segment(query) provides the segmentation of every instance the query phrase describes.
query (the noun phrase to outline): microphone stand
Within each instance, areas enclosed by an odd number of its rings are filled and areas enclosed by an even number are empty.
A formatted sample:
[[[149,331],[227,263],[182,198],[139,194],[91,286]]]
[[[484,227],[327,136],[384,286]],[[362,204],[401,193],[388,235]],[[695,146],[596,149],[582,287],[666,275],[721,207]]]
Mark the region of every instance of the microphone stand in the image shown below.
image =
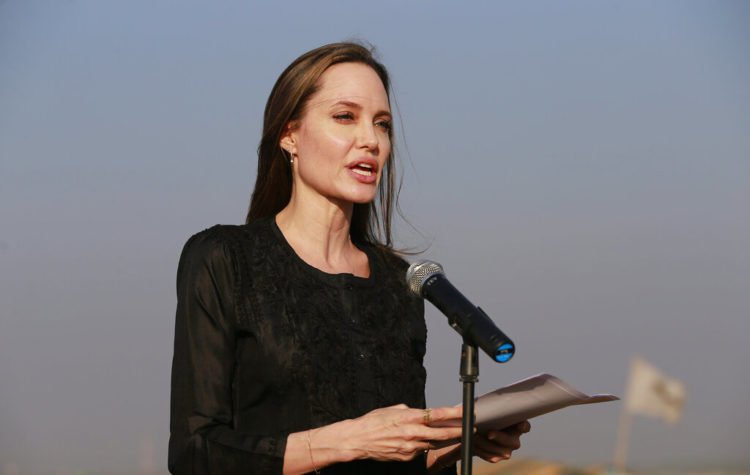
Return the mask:
[[[504,363],[511,359],[515,351],[514,343],[502,332],[498,329],[489,317],[482,309],[471,304],[444,276],[442,265],[429,261],[411,263],[406,274],[406,280],[412,292],[430,301],[443,313],[448,317],[449,323],[463,338],[461,357],[460,379],[463,384],[463,398],[461,448],[461,475],[472,475],[473,439],[475,418],[474,411],[475,404],[474,397],[475,384],[478,380],[478,360],[477,345],[481,347],[495,362]]]
[[[463,402],[462,425],[461,452],[461,475],[472,475],[472,461],[474,425],[475,420],[474,409],[474,404],[475,384],[478,380],[478,376],[479,372],[477,347],[464,337],[461,354],[460,379],[463,384]]]

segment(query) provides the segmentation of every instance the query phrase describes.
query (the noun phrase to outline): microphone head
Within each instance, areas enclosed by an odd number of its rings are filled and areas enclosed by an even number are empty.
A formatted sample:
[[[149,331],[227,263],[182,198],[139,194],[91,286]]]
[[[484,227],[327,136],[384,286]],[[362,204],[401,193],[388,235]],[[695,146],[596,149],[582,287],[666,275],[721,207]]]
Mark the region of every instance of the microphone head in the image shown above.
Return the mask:
[[[430,261],[421,261],[410,264],[406,274],[406,280],[410,290],[415,294],[421,297],[422,286],[426,280],[434,275],[440,274],[444,275],[443,267],[438,263]]]

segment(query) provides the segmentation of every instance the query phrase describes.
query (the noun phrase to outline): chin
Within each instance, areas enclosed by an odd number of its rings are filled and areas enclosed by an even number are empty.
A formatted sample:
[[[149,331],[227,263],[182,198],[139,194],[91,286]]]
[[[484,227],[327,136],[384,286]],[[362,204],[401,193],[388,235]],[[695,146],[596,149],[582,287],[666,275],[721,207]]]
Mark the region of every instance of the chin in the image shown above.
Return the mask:
[[[354,204],[368,204],[374,201],[375,200],[375,196],[373,194],[372,196],[364,197],[360,197],[348,199],[346,200]]]
[[[368,189],[348,190],[348,192],[342,193],[341,198],[346,201],[350,202],[354,204],[366,204],[370,203],[374,201],[377,195],[377,187],[373,187],[372,189]]]

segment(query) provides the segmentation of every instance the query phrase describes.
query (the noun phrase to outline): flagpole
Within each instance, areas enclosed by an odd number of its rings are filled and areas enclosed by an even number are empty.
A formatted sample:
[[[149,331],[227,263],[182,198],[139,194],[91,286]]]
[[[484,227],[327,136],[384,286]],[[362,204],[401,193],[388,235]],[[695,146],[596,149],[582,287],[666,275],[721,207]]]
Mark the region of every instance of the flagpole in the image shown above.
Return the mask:
[[[627,401],[624,401],[620,415],[617,440],[613,462],[613,466],[618,473],[626,473],[626,462],[629,445],[631,420],[631,416],[627,407]]]
[[[613,460],[613,468],[619,473],[626,473],[626,462],[629,445],[631,420],[630,407],[634,382],[634,373],[637,362],[637,357],[632,355],[629,367],[629,371],[619,419],[616,445]]]

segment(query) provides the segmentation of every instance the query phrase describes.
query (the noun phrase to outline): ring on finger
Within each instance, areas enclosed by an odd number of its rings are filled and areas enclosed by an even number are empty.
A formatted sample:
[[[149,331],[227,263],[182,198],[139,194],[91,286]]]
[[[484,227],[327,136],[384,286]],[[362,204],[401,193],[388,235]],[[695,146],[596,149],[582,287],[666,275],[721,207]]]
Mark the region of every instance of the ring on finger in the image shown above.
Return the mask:
[[[423,421],[425,424],[429,424],[432,420],[432,415],[431,417],[432,411],[432,410],[428,408],[423,410]]]

